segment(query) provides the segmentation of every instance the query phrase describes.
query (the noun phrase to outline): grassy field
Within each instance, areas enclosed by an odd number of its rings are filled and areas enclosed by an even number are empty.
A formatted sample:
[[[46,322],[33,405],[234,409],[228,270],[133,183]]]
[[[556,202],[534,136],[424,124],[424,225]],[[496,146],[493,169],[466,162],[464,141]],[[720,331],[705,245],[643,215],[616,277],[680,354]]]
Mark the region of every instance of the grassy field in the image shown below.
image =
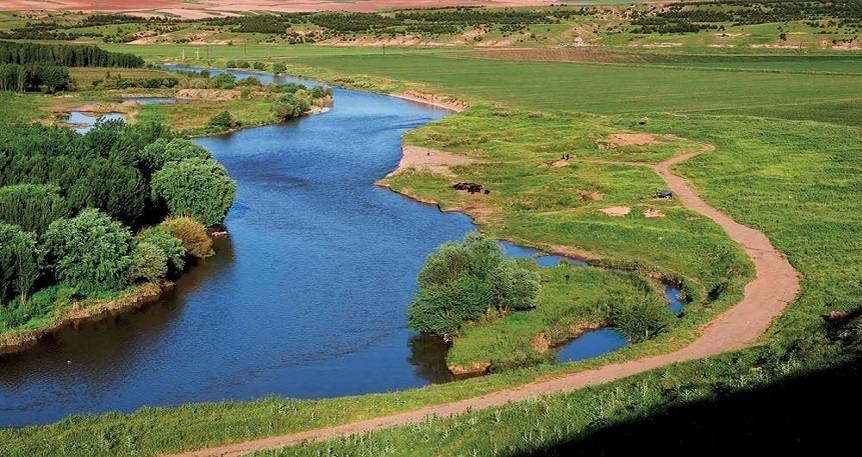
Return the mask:
[[[341,73],[364,74],[426,83],[432,88],[466,100],[489,100],[514,108],[533,110],[561,110],[608,115],[631,114],[633,120],[648,113],[660,111],[672,113],[715,112],[778,118],[804,119],[858,126],[862,121],[862,93],[855,89],[862,86],[862,73],[829,75],[786,72],[717,71],[698,67],[699,61],[685,66],[666,68],[647,65],[487,60],[478,65],[476,60],[462,55],[410,55],[399,56],[328,56],[297,58],[292,60],[307,66],[327,68]],[[791,64],[774,63],[778,69]],[[845,60],[839,59],[841,68],[846,68]],[[542,81],[534,88],[529,82]],[[802,56],[795,60],[801,62],[806,59]]]
[[[717,48],[714,55],[684,55],[678,50],[659,49],[613,62],[532,61],[510,55],[508,59],[443,51],[404,51],[288,46],[282,56],[305,76],[331,78],[335,71],[374,89],[418,87],[472,101],[475,107],[405,135],[405,142],[466,154],[488,163],[454,168],[460,178],[488,184],[493,191],[482,202],[451,191],[448,179],[411,172],[388,180],[393,188],[440,203],[442,208],[472,212],[487,233],[543,248],[566,246],[598,252],[609,265],[633,267],[684,281],[696,301],[676,334],[594,359],[557,366],[539,366],[408,391],[315,401],[269,398],[253,402],[188,405],[175,408],[145,408],[130,415],[75,416],[53,425],[0,431],[0,454],[9,456],[70,455],[146,455],[308,429],[384,415],[512,387],[524,382],[668,350],[689,340],[698,324],[735,301],[751,274],[749,262],[714,224],[672,202],[653,202],[649,197],[662,182],[644,166],[573,161],[566,167],[551,167],[565,151],[578,159],[654,163],[709,143],[717,148],[676,167],[707,201],[740,222],[763,231],[804,277],[800,295],[754,348],[658,369],[618,381],[532,401],[335,440],[261,453],[267,455],[592,455],[653,449],[693,452],[746,449],[755,445],[792,453],[825,451],[856,431],[856,422],[844,417],[862,404],[858,390],[862,328],[856,320],[827,325],[821,317],[835,310],[862,313],[862,215],[857,202],[862,200],[862,104],[860,58],[851,53],[820,56],[797,54],[732,56]],[[609,147],[608,137],[620,133],[651,134],[659,144]],[[635,208],[629,216],[613,219],[597,211],[616,204]],[[19,104],[22,115],[34,117],[31,98],[8,95],[3,102]],[[766,43],[776,27],[747,28],[756,36],[742,39]],[[262,59],[275,49],[231,46],[230,52],[252,52]],[[180,49],[154,46],[146,51],[151,58],[162,58]],[[722,301],[703,307],[710,289],[722,285]],[[654,207],[666,213],[664,218],[643,218],[643,210]],[[578,199],[579,191],[604,193],[602,200]],[[148,116],[168,120],[169,113],[152,111]],[[112,48],[130,53],[131,45]]]

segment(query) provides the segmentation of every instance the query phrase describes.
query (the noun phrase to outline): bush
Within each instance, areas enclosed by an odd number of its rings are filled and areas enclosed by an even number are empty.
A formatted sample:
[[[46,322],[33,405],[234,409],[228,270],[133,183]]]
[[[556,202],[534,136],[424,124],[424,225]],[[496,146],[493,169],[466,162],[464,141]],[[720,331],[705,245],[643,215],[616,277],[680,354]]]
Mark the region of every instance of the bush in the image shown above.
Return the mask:
[[[209,122],[209,125],[221,129],[231,129],[236,128],[240,126],[240,124],[232,114],[227,111],[223,111],[217,115],[212,117]]]
[[[158,283],[162,281],[166,276],[168,271],[168,258],[164,251],[159,247],[151,243],[145,242],[140,242],[136,246],[133,252],[132,259],[129,271],[129,277],[130,281],[144,280],[149,282]]]
[[[120,290],[127,285],[127,272],[131,263],[132,237],[128,229],[106,215],[93,208],[88,208],[72,219],[61,218],[51,223],[44,236],[43,245],[46,255],[46,262],[57,279],[77,288],[83,293],[104,292]]]
[[[169,215],[187,215],[209,226],[222,223],[236,195],[236,185],[222,165],[213,159],[190,158],[167,163],[152,176],[151,185],[153,201],[166,206]]]
[[[178,217],[171,217],[159,224],[158,229],[166,232],[180,240],[183,248],[188,256],[196,258],[204,258],[212,254],[212,240],[207,233],[204,225],[197,221],[187,216],[182,216]]]
[[[311,106],[309,102],[305,99],[302,99],[291,93],[285,93],[280,95],[272,105],[272,109],[275,115],[280,119],[288,119],[298,117],[309,110]]]
[[[418,332],[435,333],[447,339],[454,337],[463,324],[493,313],[508,314],[514,310],[534,308],[540,291],[539,274],[519,266],[516,259],[502,259],[502,249],[496,241],[474,231],[466,235],[462,243],[447,242],[437,247],[437,253],[429,255],[417,278],[420,287],[408,309],[408,328]]]
[[[148,243],[159,247],[165,253],[168,269],[167,276],[178,274],[184,269],[185,263],[186,250],[183,246],[183,242],[168,232],[157,227],[149,227],[136,236],[137,243]]]
[[[279,62],[273,64],[272,72],[276,74],[280,74],[285,72],[287,69],[286,65],[283,63]]]
[[[630,338],[634,342],[646,340],[652,338],[666,327],[671,316],[666,309],[667,304],[654,294],[645,293],[640,296],[615,296],[608,304],[610,324]]]

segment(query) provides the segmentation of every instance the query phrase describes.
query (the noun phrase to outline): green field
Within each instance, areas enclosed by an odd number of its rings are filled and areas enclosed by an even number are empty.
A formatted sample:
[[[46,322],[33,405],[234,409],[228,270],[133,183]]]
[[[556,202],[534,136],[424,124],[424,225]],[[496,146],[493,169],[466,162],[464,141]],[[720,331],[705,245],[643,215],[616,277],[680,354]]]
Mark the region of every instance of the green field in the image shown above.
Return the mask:
[[[753,348],[657,369],[624,379],[542,399],[318,443],[308,443],[260,455],[603,455],[642,452],[718,453],[763,448],[790,454],[828,452],[859,428],[851,416],[862,404],[859,393],[862,298],[862,210],[862,58],[857,51],[799,53],[794,51],[708,48],[714,32],[648,37],[639,42],[684,41],[699,48],[625,49],[627,34],[607,34],[610,52],[576,52],[542,49],[527,54],[430,48],[384,48],[256,45],[212,46],[210,60],[239,59],[287,62],[289,73],[385,93],[413,88],[470,101],[474,107],[406,134],[405,142],[471,156],[484,163],[452,168],[459,176],[452,179],[416,172],[388,178],[391,188],[471,214],[488,234],[541,248],[567,247],[596,253],[604,263],[681,281],[694,302],[672,332],[602,357],[556,366],[542,365],[408,391],[313,401],[267,398],[256,401],[146,408],[130,415],[74,416],[53,425],[0,431],[0,454],[9,456],[70,455],[152,455],[346,423],[515,387],[526,382],[671,350],[693,339],[697,326],[735,302],[752,273],[749,261],[715,224],[672,202],[653,202],[648,196],[663,184],[653,172],[641,165],[584,162],[580,159],[653,164],[707,144],[716,148],[675,167],[706,201],[744,225],[763,231],[802,275],[802,291]],[[203,58],[206,48],[170,43],[166,45],[109,45],[109,50],[140,53],[152,62],[177,61],[185,50],[188,65],[196,48]],[[816,39],[808,24],[728,26],[728,33],[746,29],[740,44],[774,42],[778,27]],[[482,341],[500,342],[498,330],[485,328],[472,331],[476,345],[453,355],[466,361],[502,356],[482,350]],[[483,182],[493,190],[481,204],[449,189],[451,179]],[[598,147],[613,133],[649,134],[663,140],[653,145]],[[39,102],[25,96],[5,95],[0,100],[32,118]],[[514,319],[510,324],[528,335],[555,325]],[[628,217],[610,219],[597,210],[617,204],[635,209]],[[552,271],[546,296],[565,296],[558,271]],[[826,325],[823,316],[836,310],[850,312],[851,320]],[[603,193],[602,201],[571,198],[578,190]],[[568,151],[577,159],[564,168],[548,166]],[[610,279],[580,276],[586,296],[592,284]],[[659,208],[667,217],[647,219],[642,211]],[[168,112],[142,112],[153,119],[170,119]],[[571,316],[555,302],[551,313]],[[831,25],[830,37],[847,31]],[[709,296],[718,289],[720,299],[711,303]]]

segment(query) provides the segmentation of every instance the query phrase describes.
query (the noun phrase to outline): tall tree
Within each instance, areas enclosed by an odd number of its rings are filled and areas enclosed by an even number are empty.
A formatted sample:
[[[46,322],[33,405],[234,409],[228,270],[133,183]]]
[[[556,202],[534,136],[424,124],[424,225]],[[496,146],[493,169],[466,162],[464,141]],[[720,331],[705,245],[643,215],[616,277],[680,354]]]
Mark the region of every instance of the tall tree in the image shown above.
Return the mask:
[[[26,303],[28,295],[39,277],[39,253],[37,246],[35,233],[26,231],[15,225],[5,224],[0,223],[0,307],[17,295],[22,303]]]
[[[65,200],[60,194],[60,187],[55,184],[20,184],[0,187],[0,222],[19,226],[25,230],[43,233],[51,222],[62,217],[68,216],[68,208]]]

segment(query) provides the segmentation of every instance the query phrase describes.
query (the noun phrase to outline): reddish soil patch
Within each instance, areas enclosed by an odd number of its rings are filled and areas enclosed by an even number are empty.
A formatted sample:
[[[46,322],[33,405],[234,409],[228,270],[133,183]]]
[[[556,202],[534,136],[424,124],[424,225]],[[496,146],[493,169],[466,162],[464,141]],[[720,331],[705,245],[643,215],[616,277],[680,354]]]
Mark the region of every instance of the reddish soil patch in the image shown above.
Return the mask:
[[[125,0],[3,0],[0,4],[0,10],[15,11],[70,11],[93,12],[122,12],[149,16],[170,14],[178,16],[183,19],[195,19],[229,14],[233,12],[253,12],[262,11],[285,12],[334,11],[371,12],[386,9],[435,8],[454,6],[514,7],[523,6],[534,6],[540,4],[534,0],[362,0],[353,3],[321,0],[294,0],[290,1],[264,0],[203,0],[193,3],[165,0],[139,0],[132,2]]]
[[[600,211],[610,216],[619,217],[626,216],[631,212],[631,208],[625,207],[617,206],[615,207],[610,207],[602,209]]]
[[[653,209],[651,208],[644,211],[644,217],[648,218],[661,217],[665,217],[665,214],[661,211],[657,209]]]

